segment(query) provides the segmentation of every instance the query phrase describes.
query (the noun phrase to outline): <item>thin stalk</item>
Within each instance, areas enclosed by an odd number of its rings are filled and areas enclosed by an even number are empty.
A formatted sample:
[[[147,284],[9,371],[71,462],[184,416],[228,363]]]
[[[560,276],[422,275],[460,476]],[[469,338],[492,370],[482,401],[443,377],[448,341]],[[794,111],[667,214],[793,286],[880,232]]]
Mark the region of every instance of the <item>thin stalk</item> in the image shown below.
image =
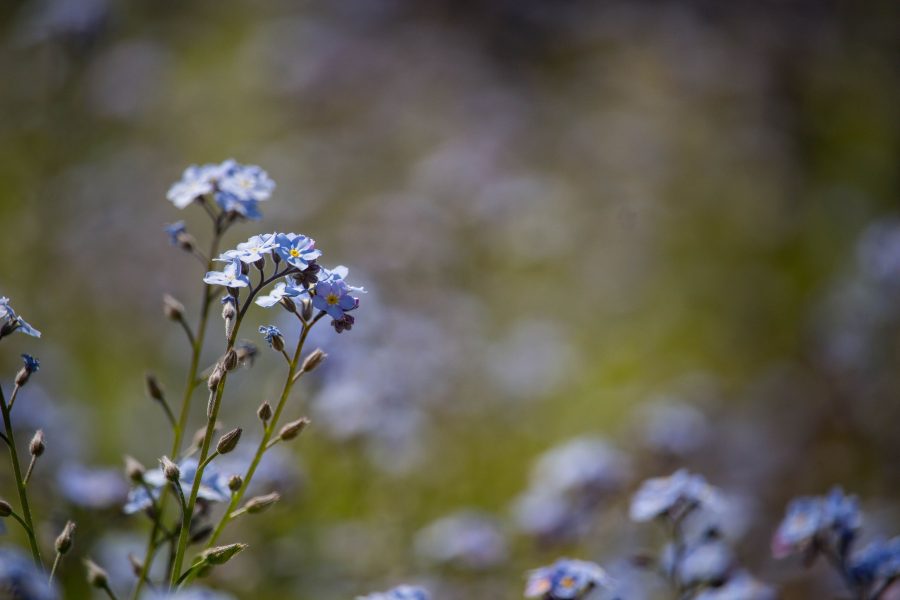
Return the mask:
[[[11,413],[21,385],[16,384],[11,395],[9,403],[9,409],[10,413]]]
[[[27,486],[37,460],[37,456],[33,455],[32,454],[30,462],[23,480],[23,485]]]
[[[196,335],[192,334],[184,319],[180,320],[191,343],[191,359],[180,410],[177,421],[173,419],[173,442],[170,455],[177,459],[183,439],[196,380],[210,313],[212,291],[209,285],[204,284],[200,316]],[[161,495],[158,514],[150,533],[141,572],[132,594],[132,599],[137,600],[159,547],[154,541],[159,531],[164,511],[167,505],[168,498],[165,487]],[[219,220],[214,214],[210,214],[214,221],[214,232],[206,267],[208,272],[213,266],[212,258],[217,254],[223,231]]]
[[[170,589],[174,588],[180,576],[189,537],[189,527],[210,449],[229,371],[225,370],[214,392],[207,418],[207,424],[198,459],[198,467],[187,504],[187,511],[186,526],[182,526],[177,545],[173,567],[170,578]],[[261,289],[273,281],[295,271],[297,269],[291,266],[280,272],[276,270],[273,275],[260,281],[258,285],[252,289],[238,312],[230,335],[227,340],[225,354],[232,350],[235,344],[242,321],[254,298]]]
[[[59,552],[57,552],[54,560],[52,566],[49,576],[48,583],[52,585],[55,573],[61,560],[62,556]]]
[[[240,489],[232,495],[230,503],[207,543],[206,548],[211,547],[218,539],[231,519],[236,516],[235,510],[242,499],[259,465],[266,450],[273,445],[270,441],[294,384],[299,379],[297,370],[306,340],[309,332],[318,320],[322,318],[323,313],[321,313],[308,324],[304,323],[300,337],[294,355],[289,364],[288,374],[278,403],[272,417],[265,426],[263,435],[253,459],[243,479],[243,483]]]
[[[34,531],[33,521],[29,504],[25,485],[20,466],[10,417],[10,412],[0,387],[0,409],[4,423],[8,446],[19,498],[23,516],[23,523],[25,527],[34,561],[41,568],[42,562],[38,543]],[[13,392],[15,396],[18,385]]]

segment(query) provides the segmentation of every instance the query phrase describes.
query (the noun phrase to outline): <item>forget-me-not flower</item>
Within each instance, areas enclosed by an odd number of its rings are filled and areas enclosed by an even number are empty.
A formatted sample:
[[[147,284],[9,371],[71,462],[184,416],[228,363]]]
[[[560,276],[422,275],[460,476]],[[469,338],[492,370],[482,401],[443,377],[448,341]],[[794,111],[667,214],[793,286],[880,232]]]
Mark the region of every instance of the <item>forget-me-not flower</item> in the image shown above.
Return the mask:
[[[284,340],[283,335],[277,327],[270,325],[264,325],[259,327],[259,332],[264,335],[264,338],[270,347],[275,347],[276,344],[283,348]]]
[[[208,272],[204,278],[204,282],[210,285],[221,285],[232,288],[248,287],[250,284],[249,276],[242,274],[242,263],[238,258],[233,258],[230,263],[226,265],[222,272],[214,271]]]
[[[275,233],[271,234],[262,234],[253,236],[246,241],[238,244],[235,250],[228,252],[233,253],[232,257],[237,258],[246,263],[253,263],[264,258],[264,256],[273,252],[278,246],[275,240]]]
[[[302,294],[308,294],[307,290],[288,285],[284,280],[276,283],[267,295],[258,296],[255,301],[257,305],[268,308],[278,303],[284,298],[291,298],[299,296]]]
[[[692,474],[682,469],[667,477],[652,478],[645,481],[634,495],[630,507],[630,518],[635,521],[647,521],[661,516],[679,513],[683,516],[685,512],[704,505],[714,507],[721,503],[721,498],[717,490],[708,484],[702,476]]]
[[[163,229],[169,237],[170,245],[178,245],[182,236],[188,232],[184,221],[178,221],[168,225]]]
[[[321,252],[315,248],[315,240],[306,236],[292,233],[285,234],[281,233],[276,235],[276,241],[278,245],[276,251],[281,258],[291,265],[302,270],[307,268],[311,263],[321,256]]]
[[[145,472],[143,476],[144,481],[153,493],[152,499],[147,490],[142,486],[136,487],[129,491],[126,503],[123,509],[126,514],[132,514],[144,510],[152,505],[154,499],[158,498],[162,489],[168,482],[162,469],[156,468]],[[228,477],[220,473],[213,464],[208,464],[204,470],[197,498],[213,502],[221,502],[229,499]],[[191,457],[182,460],[178,465],[180,474],[180,483],[183,489],[191,489],[197,471],[198,463],[196,458]]]
[[[181,180],[172,185],[167,193],[167,197],[178,209],[183,209],[205,194],[210,194],[214,189],[214,183],[220,169],[220,165],[207,164],[202,166],[194,165],[189,166],[183,173]]]
[[[370,594],[371,595],[357,597],[357,600],[429,600],[430,596],[425,589],[418,587],[406,585],[402,585],[388,591]]]
[[[825,497],[803,497],[793,500],[788,506],[785,517],[780,524],[772,540],[772,554],[777,558],[783,558],[792,554],[803,552],[819,545],[825,545],[839,556],[844,556],[849,549],[849,545],[862,524],[862,518],[856,497],[846,496],[840,488],[835,488]]]
[[[56,589],[48,584],[46,573],[29,558],[10,548],[0,548],[0,597],[4,598],[32,600],[56,600],[60,597]]]
[[[30,355],[26,354],[21,354],[24,363],[24,367],[28,374],[32,374],[38,371],[40,367],[40,361],[34,357]]]
[[[222,193],[230,196],[240,202],[255,202],[267,200],[270,196],[275,187],[275,183],[261,167],[254,165],[241,165],[233,162],[232,168],[228,169],[218,184],[218,190]]]
[[[18,331],[30,336],[40,338],[41,333],[24,320],[22,317],[18,316],[10,305],[8,297],[0,297],[0,338],[1,338],[15,331]]]
[[[552,565],[534,570],[529,573],[525,591],[525,598],[541,598],[545,600],[578,600],[595,588],[609,587],[610,581],[609,577],[601,567],[592,562],[568,559],[560,559]]]
[[[359,304],[359,300],[349,294],[349,288],[345,282],[341,279],[337,279],[330,281],[321,281],[316,284],[315,289],[315,294],[312,299],[313,306],[317,309],[326,312],[333,320],[340,320],[344,317],[346,312],[356,309]]]
[[[888,540],[876,539],[858,552],[854,553],[849,562],[849,572],[854,580],[862,584],[869,584],[879,581],[886,581],[900,577],[900,536]]]

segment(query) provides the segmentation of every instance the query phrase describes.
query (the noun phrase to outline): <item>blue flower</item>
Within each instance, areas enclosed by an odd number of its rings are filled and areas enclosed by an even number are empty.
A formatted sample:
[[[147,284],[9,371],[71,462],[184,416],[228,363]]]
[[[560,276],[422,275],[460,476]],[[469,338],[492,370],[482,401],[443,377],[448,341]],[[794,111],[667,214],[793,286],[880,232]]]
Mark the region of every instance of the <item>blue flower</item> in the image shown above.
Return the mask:
[[[39,360],[30,355],[26,354],[21,354],[24,362],[24,367],[26,371],[29,375],[34,373],[38,371],[40,367],[40,363]]]
[[[184,221],[177,221],[177,222],[167,225],[164,229],[168,236],[171,245],[178,245],[180,242],[180,238],[188,232]]]
[[[708,484],[702,476],[690,474],[687,470],[682,469],[667,477],[652,478],[645,481],[633,497],[630,507],[630,518],[635,521],[647,521],[662,516],[682,516],[697,507],[704,506],[715,508],[721,504],[721,498],[717,490]]]
[[[852,556],[849,565],[849,571],[854,580],[863,584],[869,584],[876,581],[889,580],[900,576],[900,535],[890,540],[877,539]]]
[[[715,584],[724,582],[734,563],[734,556],[727,544],[717,539],[707,539],[687,547],[679,557],[673,544],[667,545],[663,553],[661,563],[666,573],[673,575],[680,584],[689,587],[699,584]]]
[[[772,554],[779,559],[821,545],[825,545],[840,556],[844,556],[849,549],[849,545],[862,524],[862,517],[858,507],[858,500],[854,497],[845,495],[839,488],[835,488],[825,497],[803,497],[795,499],[788,505],[785,517],[779,526],[772,540]]]
[[[214,183],[220,169],[219,165],[208,164],[203,166],[193,165],[187,168],[182,175],[182,179],[171,186],[166,197],[179,209],[183,209],[205,194],[211,193],[214,189]]]
[[[401,585],[386,592],[381,592],[363,596],[357,597],[357,600],[429,600],[430,596],[427,591],[423,588],[405,585]]]
[[[270,254],[278,247],[275,241],[275,233],[271,234],[262,234],[250,237],[247,242],[239,243],[234,251],[230,251],[233,257],[239,258],[242,262],[249,263],[253,263],[264,258],[265,255]]]
[[[594,563],[580,560],[561,559],[552,565],[534,570],[529,573],[525,591],[525,598],[541,598],[545,600],[576,600],[582,598],[593,589],[598,587],[603,588],[608,587],[611,582],[604,570]]]
[[[46,573],[34,564],[32,560],[12,549],[2,548],[0,552],[0,595],[4,598],[30,600],[55,600],[60,597],[55,588],[48,585]]]
[[[342,278],[330,281],[321,281],[316,284],[315,288],[315,293],[312,299],[313,306],[317,309],[325,312],[333,319],[338,321],[344,318],[346,312],[356,309],[359,304],[359,300],[349,294],[349,288]]]
[[[313,239],[303,235],[289,233],[285,234],[276,234],[276,241],[278,245],[276,250],[279,256],[289,264],[301,270],[306,269],[310,263],[321,256],[321,252],[315,248],[315,242]]]
[[[15,331],[19,331],[30,336],[40,338],[41,333],[24,320],[22,317],[18,316],[10,305],[8,297],[0,297],[0,338],[4,337]]]
[[[218,183],[218,190],[224,194],[229,195],[241,203],[264,201],[268,199],[276,186],[263,169],[255,165],[241,165],[233,162],[232,168],[228,169]]]
[[[277,327],[270,325],[259,326],[259,332],[264,335],[265,340],[270,346],[278,350],[283,349],[284,345],[284,339],[282,334]]]
[[[213,502],[221,502],[229,499],[228,477],[220,473],[212,463],[205,467],[198,494],[198,498]],[[129,491],[126,503],[123,509],[126,514],[132,514],[144,510],[152,505],[151,497],[143,486],[138,486]],[[189,489],[193,486],[193,482],[197,472],[198,462],[196,458],[191,457],[182,460],[178,465],[180,473],[180,483],[183,489]],[[168,483],[161,468],[149,470],[144,474],[144,480],[153,494],[153,499],[158,499],[162,489]]]
[[[57,480],[60,492],[68,501],[78,506],[98,510],[120,505],[129,490],[119,470],[90,468],[77,464],[66,464],[58,471]]]
[[[251,284],[248,276],[242,274],[242,264],[239,259],[235,258],[224,268],[223,272],[212,271],[207,273],[203,280],[210,285],[221,285],[232,288],[248,287]]]
[[[284,298],[296,297],[308,293],[306,290],[297,288],[289,285],[285,281],[280,281],[274,285],[272,289],[268,295],[258,296],[255,301],[259,306],[268,308],[278,303]]]
[[[259,211],[258,204],[255,200],[242,200],[233,195],[221,192],[217,192],[215,196],[216,202],[224,212],[228,212],[236,214],[250,220],[260,220],[263,214]]]

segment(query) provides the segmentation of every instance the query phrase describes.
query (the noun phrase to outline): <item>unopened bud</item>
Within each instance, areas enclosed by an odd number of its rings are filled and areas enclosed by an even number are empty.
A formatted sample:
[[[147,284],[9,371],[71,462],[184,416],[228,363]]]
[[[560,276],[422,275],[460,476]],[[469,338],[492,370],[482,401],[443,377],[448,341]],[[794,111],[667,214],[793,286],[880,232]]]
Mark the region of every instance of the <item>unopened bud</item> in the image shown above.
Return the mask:
[[[270,420],[273,414],[273,411],[270,404],[265,400],[258,409],[257,414],[258,418],[265,424]]]
[[[295,302],[290,298],[284,295],[280,302],[283,307],[288,311],[292,313],[296,313],[297,309]]]
[[[265,259],[266,258],[262,257],[261,258],[254,262],[254,266],[260,271],[264,271],[266,263]]]
[[[210,391],[216,390],[223,376],[224,370],[218,362],[210,375],[208,379],[207,386]]]
[[[225,563],[238,553],[245,549],[248,545],[240,543],[236,543],[225,546],[215,547],[203,551],[200,555],[201,561],[211,565],[220,565]]]
[[[235,492],[239,491],[243,484],[243,480],[241,476],[237,475],[232,475],[228,481],[228,486],[231,492]]]
[[[61,555],[66,554],[71,549],[75,527],[75,523],[70,520],[66,524],[61,532],[55,541],[55,548],[57,553]]]
[[[141,483],[143,480],[146,469],[137,459],[127,455],[124,457],[125,465],[125,471],[129,480],[135,483]]]
[[[272,493],[251,498],[244,506],[247,513],[254,514],[259,513],[267,509],[280,500],[280,495],[277,491]]]
[[[15,380],[15,385],[21,387],[28,383],[31,375],[39,370],[40,366],[40,361],[28,354],[22,354],[24,365],[17,373]]]
[[[38,457],[42,455],[45,450],[44,435],[42,430],[37,430],[34,435],[30,443],[29,449],[32,456]]]
[[[318,348],[312,352],[305,358],[301,367],[301,372],[309,372],[317,367],[327,358],[327,354]]]
[[[171,482],[176,482],[180,480],[180,470],[178,466],[166,456],[164,456],[159,460],[166,479]]]
[[[176,235],[175,240],[178,246],[183,250],[187,252],[192,252],[194,248],[195,244],[195,238],[190,234],[185,231],[179,231]]]
[[[108,587],[108,575],[106,571],[98,565],[89,559],[85,559],[84,563],[87,570],[87,581],[93,587],[102,589]]]
[[[133,553],[129,553],[127,557],[131,566],[133,575],[136,577],[140,577],[143,571],[143,564]]]
[[[305,321],[309,321],[312,318],[314,309],[311,300],[308,298],[303,298],[301,301],[301,316]]]
[[[284,425],[279,432],[279,436],[281,440],[286,441],[296,438],[310,422],[309,418],[304,417]]]
[[[216,451],[220,454],[226,454],[234,450],[240,439],[242,432],[242,428],[236,428],[223,435],[219,440],[216,447]]]
[[[147,373],[145,377],[146,389],[148,394],[153,400],[160,401],[164,400],[164,394],[160,384],[155,375],[151,373]]]
[[[235,322],[236,312],[235,301],[226,301],[223,306],[222,315],[225,326],[225,335],[228,340],[232,334]],[[236,295],[231,291],[236,289],[234,288],[227,288],[232,298]]]
[[[226,371],[231,371],[237,368],[238,364],[238,359],[237,354],[234,348],[230,348],[225,355],[222,360],[222,364]]]
[[[5,518],[10,516],[13,512],[12,507],[9,502],[4,500],[0,500],[0,518]]]
[[[179,321],[183,318],[185,309],[184,305],[172,296],[166,293],[163,297],[163,312],[167,319],[174,321]]]

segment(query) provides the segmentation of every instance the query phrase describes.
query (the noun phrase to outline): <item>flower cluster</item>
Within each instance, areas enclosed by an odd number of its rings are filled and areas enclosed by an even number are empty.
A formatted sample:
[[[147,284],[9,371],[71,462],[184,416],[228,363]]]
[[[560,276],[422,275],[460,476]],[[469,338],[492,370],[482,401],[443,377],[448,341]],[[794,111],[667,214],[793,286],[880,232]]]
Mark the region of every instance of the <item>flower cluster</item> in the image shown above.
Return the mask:
[[[860,597],[877,599],[900,578],[900,536],[890,540],[876,539],[863,548],[855,551],[854,546],[862,526],[863,517],[856,496],[848,496],[839,488],[834,488],[827,496],[797,498],[789,504],[785,517],[779,526],[772,540],[772,553],[777,558],[784,558],[793,554],[803,554],[809,564],[819,555],[826,556],[839,571],[847,586]]]
[[[24,320],[20,315],[19,317],[10,305],[8,297],[0,297],[0,339],[16,331],[35,337],[40,337],[41,333]]]
[[[534,570],[529,573],[525,591],[525,598],[540,598],[544,600],[578,600],[583,598],[595,588],[605,588],[610,586],[611,580],[603,569],[594,563],[580,560],[560,559],[552,565]]]
[[[289,233],[273,233],[254,236],[222,254],[215,260],[226,263],[222,271],[212,271],[207,273],[203,280],[208,284],[225,286],[234,297],[240,288],[248,288],[252,286],[249,274],[251,264],[264,274],[268,259],[274,263],[276,272],[257,287],[253,292],[260,291],[264,284],[274,283],[267,294],[255,296],[255,304],[264,307],[270,307],[280,303],[291,312],[297,311],[296,303],[308,302],[311,307],[330,317],[333,326],[338,333],[351,329],[355,321],[350,313],[359,307],[359,293],[366,293],[363,288],[349,285],[345,280],[349,270],[341,265],[332,270],[321,266],[316,262],[322,253],[316,247],[313,239],[304,235]],[[275,335],[274,331],[260,329],[270,343],[270,334]]]
[[[219,164],[193,165],[185,170],[181,180],[172,185],[168,192],[167,197],[177,208],[182,209],[196,201],[211,196],[224,213],[231,213],[247,219],[260,219],[261,215],[258,209],[258,203],[268,199],[276,186],[264,170],[254,165],[242,165],[230,159]]]

